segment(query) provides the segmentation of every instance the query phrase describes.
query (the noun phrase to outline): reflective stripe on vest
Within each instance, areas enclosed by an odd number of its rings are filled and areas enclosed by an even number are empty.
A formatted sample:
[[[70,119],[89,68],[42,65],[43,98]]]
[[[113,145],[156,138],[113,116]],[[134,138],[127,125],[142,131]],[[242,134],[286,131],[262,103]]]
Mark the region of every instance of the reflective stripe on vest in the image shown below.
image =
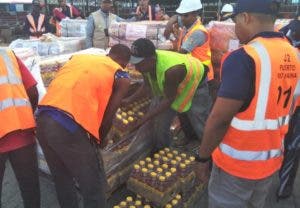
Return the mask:
[[[270,130],[275,130],[284,125],[287,125],[289,122],[290,116],[288,115],[283,116],[276,119],[266,119],[265,117],[270,90],[271,78],[271,64],[269,55],[267,50],[260,42],[255,42],[250,44],[254,49],[257,53],[260,58],[261,62],[261,66],[260,83],[258,93],[258,97],[256,109],[255,116],[253,120],[244,120],[234,117],[231,123],[231,126],[239,130],[250,131],[269,129]]]
[[[14,72],[14,68],[12,63],[10,59],[10,58],[5,50],[0,50],[0,54],[6,64],[7,70],[8,68],[7,73],[9,75],[5,76],[0,76],[0,85],[3,84],[22,84],[22,80],[18,77],[16,76]]]
[[[0,88],[1,92],[0,101],[0,119],[5,120],[5,122],[2,122],[0,126],[0,138],[2,138],[7,134],[14,131],[19,130],[29,129],[35,127],[35,124],[33,116],[32,108],[21,78],[21,74],[18,67],[18,63],[16,58],[12,51],[8,49],[0,49]]]
[[[209,44],[210,38],[209,34],[205,28],[202,24],[199,18],[194,24],[190,30],[184,35],[184,32],[186,32],[182,29],[179,30],[179,37],[178,46],[177,50],[180,51],[182,44],[185,41],[192,35],[194,31],[199,30],[206,34],[207,39],[203,45],[194,48],[194,49],[190,54],[201,61],[201,62],[209,68],[207,75],[208,80],[212,80],[214,78],[214,74],[212,66],[211,57],[211,52]]]
[[[288,130],[288,126],[290,118],[290,109],[297,82],[300,77],[296,74],[299,67],[297,59],[297,55],[288,41],[282,38],[263,38],[259,37],[243,47],[247,55],[251,57],[255,64],[255,82],[254,95],[248,107],[243,111],[236,114],[232,120],[220,144],[213,152],[213,160],[216,165],[229,174],[237,177],[256,180],[266,178],[273,174],[280,168],[283,158],[283,139]],[[289,66],[288,70],[284,69]]]
[[[193,74],[197,75],[193,82],[191,88],[185,98],[179,105],[178,112],[183,112],[186,106],[192,99],[199,84],[199,81],[203,75],[200,70],[201,69],[200,62],[197,62],[196,60],[196,66],[194,66],[193,59],[192,61],[190,57],[188,57],[189,64],[190,64],[187,76],[185,78],[181,84],[179,86],[179,90],[178,94],[181,94],[183,90],[190,81],[192,77]]]
[[[190,55],[177,53],[168,51],[157,50],[156,76],[155,80],[148,75],[149,82],[151,86],[152,90],[155,94],[160,96],[164,96],[165,73],[169,69],[175,66],[184,64],[186,69],[186,74],[184,78],[179,85],[177,89],[177,93],[176,97],[171,106],[172,109],[178,112],[185,112],[189,110],[192,104],[192,101],[195,94],[196,90],[199,85],[204,73],[204,67],[199,60],[194,57]]]
[[[232,158],[239,160],[248,161],[263,161],[268,160],[274,158],[280,157],[283,153],[284,146],[283,148],[283,145],[281,149],[275,149],[263,151],[248,151],[238,150],[226,144],[222,143],[219,146],[220,150],[225,154],[231,157]]]
[[[8,98],[8,99],[0,101],[0,111],[2,111],[6,109],[7,108],[11,107],[15,107],[26,106],[31,107],[31,105],[29,101],[25,99],[16,99]]]

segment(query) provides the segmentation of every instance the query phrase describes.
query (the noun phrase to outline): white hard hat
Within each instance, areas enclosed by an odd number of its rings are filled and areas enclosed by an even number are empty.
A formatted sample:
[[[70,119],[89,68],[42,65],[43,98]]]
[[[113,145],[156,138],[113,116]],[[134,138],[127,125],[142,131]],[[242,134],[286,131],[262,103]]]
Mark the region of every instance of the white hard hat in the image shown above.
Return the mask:
[[[201,9],[202,9],[202,5],[201,0],[182,0],[179,6],[176,11],[177,13],[182,14],[188,13],[190,12],[197,11]]]
[[[230,4],[225,4],[222,8],[221,13],[232,13],[233,11],[233,6]]]

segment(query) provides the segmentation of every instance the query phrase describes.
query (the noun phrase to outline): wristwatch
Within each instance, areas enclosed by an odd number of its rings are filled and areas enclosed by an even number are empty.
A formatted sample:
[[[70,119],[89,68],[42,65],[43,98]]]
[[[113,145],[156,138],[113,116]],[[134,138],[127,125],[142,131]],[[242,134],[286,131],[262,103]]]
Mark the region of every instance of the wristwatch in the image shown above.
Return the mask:
[[[198,152],[194,154],[195,160],[196,161],[201,163],[205,163],[209,161],[211,161],[211,156],[204,158],[206,157],[201,157]]]

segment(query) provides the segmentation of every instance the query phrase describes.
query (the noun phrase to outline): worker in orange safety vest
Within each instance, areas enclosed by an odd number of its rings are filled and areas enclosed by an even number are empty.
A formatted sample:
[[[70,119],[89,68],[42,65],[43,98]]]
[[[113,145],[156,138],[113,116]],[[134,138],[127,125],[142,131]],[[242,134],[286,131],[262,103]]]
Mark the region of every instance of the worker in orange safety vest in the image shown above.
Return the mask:
[[[29,208],[40,208],[40,200],[39,179],[35,135],[35,122],[33,112],[37,106],[38,98],[37,83],[25,65],[15,55],[12,51],[6,48],[0,48],[0,184],[2,184],[7,161],[9,160],[18,182],[23,200],[24,207]],[[0,186],[0,190],[4,196],[7,191]]]
[[[45,33],[50,32],[49,23],[49,22],[45,15],[40,12],[41,10],[40,1],[38,0],[33,0],[32,5],[32,12],[26,16],[24,29],[25,33],[29,36],[30,39],[37,39]]]
[[[106,197],[105,195],[107,183],[103,165],[98,165],[102,162],[100,154],[96,154],[98,151],[98,146],[103,146],[107,143],[106,136],[111,127],[112,120],[120,104],[120,101],[127,92],[130,82],[128,73],[122,70],[127,64],[130,58],[130,49],[124,45],[118,44],[113,46],[107,56],[100,55],[82,54],[75,55],[61,68],[56,77],[51,83],[45,96],[39,104],[37,115],[37,137],[45,155],[48,164],[54,179],[59,202],[62,207],[78,207],[77,195],[73,178],[79,183],[81,196],[82,194],[84,206],[92,208],[106,207]]]
[[[263,208],[268,194],[271,188],[272,182],[281,166],[284,152],[284,138],[288,130],[293,97],[299,77],[298,71],[300,64],[297,52],[283,34],[274,32],[274,22],[279,9],[279,3],[271,0],[238,0],[233,15],[236,35],[244,46],[230,53],[222,65],[222,73],[221,84],[215,104],[207,121],[201,145],[195,159],[200,162],[197,168],[197,174],[201,180],[207,181],[209,174],[209,162],[212,156],[213,166],[209,184],[209,207],[252,207]]]

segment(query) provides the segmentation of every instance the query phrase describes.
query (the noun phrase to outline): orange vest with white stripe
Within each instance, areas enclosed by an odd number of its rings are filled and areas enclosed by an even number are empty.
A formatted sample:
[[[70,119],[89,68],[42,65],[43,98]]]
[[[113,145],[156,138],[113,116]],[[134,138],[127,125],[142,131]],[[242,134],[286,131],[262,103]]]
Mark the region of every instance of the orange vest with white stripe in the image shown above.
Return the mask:
[[[36,27],[33,16],[30,14],[29,14],[26,16],[29,22],[31,27],[29,28],[31,29],[29,29],[31,33],[38,32],[45,32],[45,26],[43,26],[45,20],[45,16],[44,14],[40,14],[38,20],[38,24]],[[39,36],[30,36],[30,39],[34,39],[39,38]]]
[[[298,79],[297,71],[300,67],[297,55],[287,40],[280,38],[256,38],[248,44],[243,47],[246,52],[255,61],[255,94],[249,106],[246,110],[235,115],[221,143],[215,150],[213,154],[213,159],[215,164],[226,172],[234,176],[249,179],[262,179],[271,175],[280,168],[283,158],[283,139],[288,130],[292,100]]]
[[[211,58],[211,52],[209,43],[210,41],[210,35],[206,29],[202,24],[199,18],[194,25],[192,27],[187,33],[184,37],[183,34],[184,30],[181,30],[178,45],[178,51],[179,51],[182,45],[182,43],[186,41],[193,33],[194,32],[198,30],[202,31],[206,36],[207,38],[204,44],[195,48],[194,49],[191,53],[192,56],[198,59],[209,68],[207,75],[208,82],[209,81],[213,79],[214,79],[214,72],[212,67]]]
[[[85,130],[91,134],[100,142],[99,128],[100,128],[104,114],[112,92],[115,74],[118,69],[121,69],[120,65],[107,56],[80,54],[82,55],[75,55],[61,68],[56,77],[51,83],[46,94],[39,104],[41,106],[49,106],[54,107],[63,111],[70,115],[76,122],[82,126]]]
[[[31,106],[30,102],[23,84],[22,79],[17,61],[15,56],[11,50],[1,48],[0,51],[0,120],[2,121],[0,127],[0,138],[2,138],[7,134],[14,131],[21,130],[29,129],[35,127],[35,123]]]

